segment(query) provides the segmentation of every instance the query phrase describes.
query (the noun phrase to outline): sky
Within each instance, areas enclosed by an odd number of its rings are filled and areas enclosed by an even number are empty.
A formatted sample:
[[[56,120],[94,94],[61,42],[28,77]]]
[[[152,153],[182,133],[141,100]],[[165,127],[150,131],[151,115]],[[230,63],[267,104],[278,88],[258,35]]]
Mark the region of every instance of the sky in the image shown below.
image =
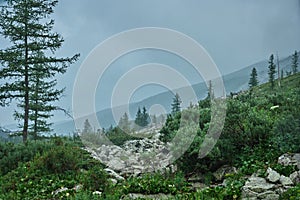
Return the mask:
[[[190,0],[186,1],[178,0],[124,0],[120,1],[114,0],[60,0],[52,16],[55,20],[55,30],[64,37],[65,41],[61,49],[56,52],[56,56],[70,56],[80,52],[81,56],[78,62],[70,67],[66,74],[57,77],[60,87],[66,87],[65,97],[57,104],[71,111],[73,86],[79,69],[83,61],[96,46],[110,37],[121,32],[135,28],[150,27],[168,28],[185,34],[195,40],[204,47],[216,64],[221,74],[227,74],[268,58],[271,53],[278,53],[280,57],[285,57],[300,49],[300,0],[254,0],[250,1],[238,0]],[[109,100],[102,97],[111,95],[104,95],[110,92],[115,82],[127,71],[133,67],[144,63],[155,62],[171,65],[179,71],[184,66],[189,66],[189,64],[173,55],[159,51],[142,50],[137,52],[133,52],[120,58],[112,63],[111,72],[107,72],[106,84],[97,86],[101,92],[97,93],[96,98],[98,102],[97,110],[109,107]],[[133,101],[139,100],[161,91],[162,87],[151,87],[151,92],[145,87],[133,93]],[[0,125],[15,123],[11,116],[14,107],[0,109]],[[195,76],[193,70],[184,68],[184,72],[191,83],[199,82],[202,77]],[[62,114],[56,114],[54,121],[67,119]],[[6,40],[0,37],[0,48],[4,48],[7,44]],[[87,79],[87,88],[89,84]]]

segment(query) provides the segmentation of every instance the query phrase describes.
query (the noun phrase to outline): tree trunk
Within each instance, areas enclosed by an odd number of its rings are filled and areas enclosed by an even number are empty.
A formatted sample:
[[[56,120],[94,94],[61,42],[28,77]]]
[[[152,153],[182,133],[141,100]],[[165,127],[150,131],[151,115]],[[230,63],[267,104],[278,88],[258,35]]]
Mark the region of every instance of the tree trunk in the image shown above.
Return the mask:
[[[24,99],[24,116],[23,135],[23,143],[26,143],[27,141],[28,131],[28,127],[29,109],[29,76],[28,72],[29,68],[28,63],[28,37],[27,32],[28,34],[27,19],[28,14],[26,9],[25,14],[27,15],[25,21],[25,35],[24,39],[25,45],[25,52],[24,73],[24,92],[25,90]]]

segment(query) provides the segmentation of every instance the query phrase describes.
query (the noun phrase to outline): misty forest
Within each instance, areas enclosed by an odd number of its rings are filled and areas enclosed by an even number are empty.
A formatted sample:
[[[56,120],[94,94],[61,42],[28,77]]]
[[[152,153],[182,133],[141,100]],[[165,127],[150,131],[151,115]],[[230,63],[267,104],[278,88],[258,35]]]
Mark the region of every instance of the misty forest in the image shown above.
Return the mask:
[[[64,98],[66,88],[57,77],[64,77],[72,66],[80,61],[81,49],[73,49],[73,54],[61,56],[59,50],[63,48],[64,38],[54,27],[57,22],[52,17],[59,2],[55,0],[8,0],[0,3],[0,33],[7,45],[0,44],[0,108],[1,116],[7,118],[13,116],[18,128],[13,129],[0,125],[0,200],[65,199],[89,200],[94,199],[178,199],[253,200],[257,199],[274,200],[300,199],[300,78],[299,49],[291,49],[290,54],[285,57],[279,57],[277,53],[270,52],[265,60],[253,65],[223,76],[227,93],[222,97],[215,96],[214,80],[195,85],[199,101],[183,107],[183,95],[174,91],[168,105],[168,114],[154,114],[150,112],[149,104],[141,102],[135,105],[134,113],[124,112],[117,123],[111,123],[106,127],[96,129],[88,117],[83,119],[81,128],[73,129],[73,133],[63,134],[55,129],[55,113],[60,111],[72,124],[72,112],[58,103]],[[222,129],[218,129],[211,121],[213,117],[222,115],[216,107],[221,100],[226,102],[220,105],[226,112]],[[190,145],[179,155],[175,154],[191,139]],[[219,135],[207,137],[209,130],[215,128]],[[8,116],[3,116],[4,110],[13,107],[14,111]],[[213,144],[213,148],[201,156],[202,149],[208,149]],[[100,120],[107,117],[100,112]],[[237,89],[241,85],[245,85],[244,89]]]

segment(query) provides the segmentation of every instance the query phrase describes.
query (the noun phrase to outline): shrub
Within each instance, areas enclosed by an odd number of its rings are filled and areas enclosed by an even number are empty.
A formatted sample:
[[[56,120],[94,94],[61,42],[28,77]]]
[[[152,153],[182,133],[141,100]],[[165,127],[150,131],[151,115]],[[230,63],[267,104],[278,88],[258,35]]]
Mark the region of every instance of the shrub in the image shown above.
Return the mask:
[[[300,184],[298,184],[298,185],[294,187],[289,189],[285,192],[281,194],[279,200],[299,200],[300,198]]]
[[[109,184],[107,174],[103,169],[101,166],[98,166],[96,165],[86,172],[84,173],[86,173],[83,178],[82,182],[84,186],[85,189],[92,191],[103,191],[107,188]]]

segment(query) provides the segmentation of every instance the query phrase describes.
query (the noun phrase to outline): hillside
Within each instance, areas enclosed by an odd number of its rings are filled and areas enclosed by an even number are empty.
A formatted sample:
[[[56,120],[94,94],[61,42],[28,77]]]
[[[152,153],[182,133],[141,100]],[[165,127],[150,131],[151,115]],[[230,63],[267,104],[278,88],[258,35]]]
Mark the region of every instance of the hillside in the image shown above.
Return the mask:
[[[225,84],[226,93],[235,92],[248,89],[248,83],[251,71],[254,66],[257,70],[258,76],[258,80],[261,84],[267,82],[268,78],[268,64],[267,60],[264,60],[251,65],[229,74],[223,76],[224,86]],[[129,107],[131,116],[134,117],[139,106],[140,107],[146,106],[146,108],[150,108],[153,105],[158,104],[164,107],[168,113],[171,109],[170,105],[174,96],[172,92],[168,91],[168,92],[161,93],[145,99],[139,102],[129,104]],[[66,135],[72,135],[75,129],[74,121],[68,119],[67,121],[55,123],[53,127],[56,133],[60,133]],[[113,118],[112,109],[106,109],[97,112],[98,119],[101,126],[107,128],[111,125],[115,125],[115,122]],[[205,98],[207,94],[207,85],[203,82],[192,86],[199,100]],[[281,59],[279,63],[281,68],[285,72],[291,70],[291,56]],[[178,91],[185,91],[187,88],[179,88]],[[83,122],[88,116],[78,120]],[[121,106],[115,109],[125,110]],[[187,105],[190,103],[186,101]]]
[[[227,99],[227,115],[223,131],[216,145],[208,155],[200,160],[198,156],[199,149],[210,123],[210,106],[208,100],[201,100],[198,107],[191,108],[200,112],[199,127],[188,127],[182,130],[178,130],[181,112],[169,117],[160,132],[160,143],[170,141],[180,131],[187,134],[193,129],[197,129],[197,134],[187,151],[177,160],[172,164],[173,168],[167,168],[161,171],[142,174],[138,173],[128,174],[109,168],[98,160],[97,156],[102,159],[106,156],[110,157],[116,167],[120,164],[115,162],[115,157],[120,156],[120,162],[131,163],[132,157],[120,153],[109,146],[102,146],[103,155],[99,148],[94,153],[93,158],[84,150],[80,138],[67,138],[55,137],[40,141],[31,141],[27,144],[0,143],[0,199],[6,200],[15,199],[135,199],[216,199],[245,200],[250,198],[255,199],[287,200],[300,198],[300,133],[300,72],[283,79],[280,87],[271,88],[269,83],[262,84],[254,88],[251,92],[248,90]],[[150,138],[146,144],[143,140],[129,141],[126,148],[137,153],[143,160],[147,158],[146,149],[157,148],[158,143]],[[113,134],[115,140],[124,136],[124,132],[114,132],[118,129],[113,129],[107,133],[108,138]],[[142,166],[132,166],[131,168],[142,170]],[[181,148],[178,143],[171,148]],[[95,133],[89,134],[95,138]],[[150,156],[157,157],[151,153]],[[167,150],[166,155],[170,156]]]

